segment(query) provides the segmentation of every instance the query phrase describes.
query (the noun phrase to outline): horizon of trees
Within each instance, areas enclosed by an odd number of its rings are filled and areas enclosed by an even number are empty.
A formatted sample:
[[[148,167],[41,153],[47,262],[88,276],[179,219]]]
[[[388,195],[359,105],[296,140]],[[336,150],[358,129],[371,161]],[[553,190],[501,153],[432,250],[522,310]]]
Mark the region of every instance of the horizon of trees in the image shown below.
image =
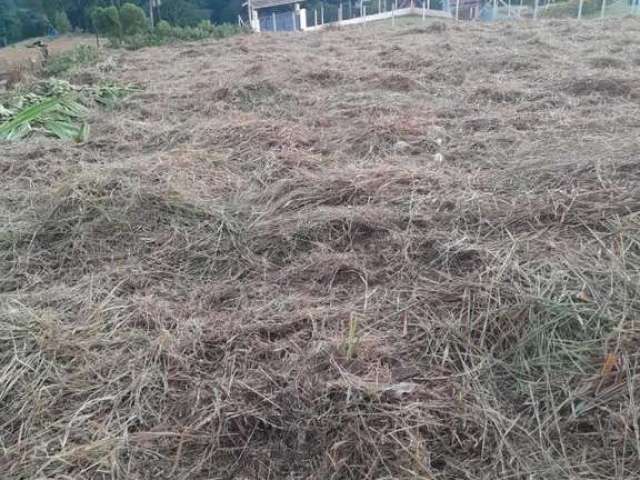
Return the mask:
[[[89,32],[93,32],[93,26],[91,22],[91,12],[94,7],[118,6],[126,1],[136,4],[148,12],[149,0],[0,0],[0,46],[26,39],[46,35],[54,29],[60,33],[65,33],[69,30]],[[161,19],[178,26],[192,26],[203,20],[209,20],[214,23],[235,23],[241,10],[242,0],[161,0],[160,7],[155,9],[156,19]]]

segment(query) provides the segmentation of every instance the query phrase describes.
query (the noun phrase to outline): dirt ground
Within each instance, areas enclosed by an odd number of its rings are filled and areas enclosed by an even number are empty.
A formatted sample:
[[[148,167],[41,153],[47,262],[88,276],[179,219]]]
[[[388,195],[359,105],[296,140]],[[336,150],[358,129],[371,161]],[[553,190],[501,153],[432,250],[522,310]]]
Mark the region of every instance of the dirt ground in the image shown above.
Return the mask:
[[[42,138],[0,146],[0,466],[3,478],[146,479],[640,479],[638,348],[640,309],[640,21],[627,17],[608,23],[543,22],[482,24],[375,25],[313,34],[265,34],[128,52],[110,51],[102,63],[71,74],[73,82],[117,81],[145,87],[116,110],[92,112],[90,140],[80,145]]]

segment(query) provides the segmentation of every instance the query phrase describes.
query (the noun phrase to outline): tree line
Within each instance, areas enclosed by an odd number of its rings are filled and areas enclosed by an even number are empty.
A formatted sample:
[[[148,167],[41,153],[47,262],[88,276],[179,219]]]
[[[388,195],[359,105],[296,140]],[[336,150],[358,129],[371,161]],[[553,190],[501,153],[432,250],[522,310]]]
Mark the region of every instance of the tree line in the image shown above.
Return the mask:
[[[91,13],[98,7],[106,8],[112,6],[120,7],[124,0],[0,0],[0,47],[23,39],[55,33],[65,33],[73,31],[95,32]],[[170,24],[182,27],[194,26],[203,20],[209,20],[214,23],[229,23],[236,22],[241,9],[242,0],[160,0],[154,10],[154,16],[159,20],[164,20]],[[149,7],[149,0],[125,0],[141,7],[148,13]]]

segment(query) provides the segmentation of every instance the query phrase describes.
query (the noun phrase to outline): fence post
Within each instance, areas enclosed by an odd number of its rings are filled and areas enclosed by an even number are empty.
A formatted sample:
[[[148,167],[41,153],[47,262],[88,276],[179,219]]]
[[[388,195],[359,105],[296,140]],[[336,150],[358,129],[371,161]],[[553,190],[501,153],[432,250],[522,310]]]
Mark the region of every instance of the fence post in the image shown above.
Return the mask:
[[[602,0],[601,17],[601,19],[604,19],[606,6],[606,0]]]
[[[584,0],[580,0],[579,2],[577,18],[579,20],[581,19],[582,15]]]
[[[427,10],[430,10],[431,8],[430,1],[432,0],[426,0],[427,2]]]
[[[360,0],[360,16],[362,17],[364,16],[363,11],[363,0]]]
[[[324,24],[324,3],[321,3],[320,9],[321,13],[321,24],[325,25]]]
[[[314,26],[317,26],[318,24],[318,11],[316,7],[314,10]]]
[[[457,22],[459,19],[459,12],[460,0],[456,0],[456,14],[455,18]]]
[[[381,13],[382,12],[381,8],[381,4],[382,4],[381,0],[378,0],[378,13]]]
[[[511,0],[508,0],[508,16],[510,19],[511,15]]]
[[[534,20],[537,19],[538,11],[538,0],[534,0],[534,9],[533,18]]]
[[[308,19],[307,14],[307,9],[305,8],[301,8],[298,12],[300,30],[302,31],[306,31],[308,27],[307,22]]]
[[[394,0],[394,2],[392,5],[392,26],[395,26],[395,11],[397,8],[397,0]]]
[[[273,28],[272,31],[275,32],[277,31],[276,18],[276,13],[274,12],[272,12],[272,24]]]
[[[366,15],[366,6],[363,5],[363,20],[364,18],[363,24],[363,28],[367,22]]]
[[[343,7],[342,3],[339,3],[338,12],[338,20],[340,23],[343,19]]]
[[[497,16],[497,0],[493,0],[492,13],[492,20],[496,20]]]

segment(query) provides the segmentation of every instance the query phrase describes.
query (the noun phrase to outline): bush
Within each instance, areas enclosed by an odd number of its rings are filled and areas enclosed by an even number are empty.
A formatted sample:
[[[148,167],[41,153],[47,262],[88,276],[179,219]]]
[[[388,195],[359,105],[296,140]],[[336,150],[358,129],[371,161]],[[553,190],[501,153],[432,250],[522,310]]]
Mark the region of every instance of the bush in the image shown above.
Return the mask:
[[[98,7],[94,8],[91,14],[92,23],[95,29],[98,33],[108,37],[114,41],[120,40],[122,36],[122,29],[119,12],[115,6],[108,7]]]
[[[142,33],[126,37],[125,38],[123,43],[125,48],[129,50],[136,50],[147,47],[155,46],[159,46],[166,43],[166,40],[162,37],[155,33]]]
[[[77,66],[95,63],[99,58],[99,52],[95,47],[88,45],[79,45],[73,49],[64,53],[50,57],[46,67],[46,74],[49,76],[58,76],[67,71]]]
[[[202,20],[197,24],[197,28],[201,30],[206,32],[211,33],[214,31],[215,27],[211,22],[210,20]]]
[[[163,0],[160,6],[160,16],[174,25],[183,26],[192,26],[197,24],[203,17],[202,13],[198,9],[194,3],[186,0]]]
[[[148,30],[147,20],[144,11],[138,6],[131,3],[126,3],[122,5],[119,13],[123,34],[127,36],[142,33]]]
[[[151,46],[156,46],[177,41],[192,41],[210,38],[220,39],[244,32],[244,30],[232,24],[213,25],[208,21],[200,22],[197,27],[186,27],[174,26],[163,20],[158,23],[153,31],[149,31],[125,36],[123,40],[124,47],[128,49],[133,50]]]
[[[229,23],[225,23],[215,27],[214,31],[212,33],[213,38],[225,38],[236,35],[245,31],[244,29],[234,24]]]
[[[171,34],[172,26],[167,21],[163,20],[161,20],[156,26],[155,31],[158,35],[166,37],[169,37]]]
[[[53,27],[61,34],[69,33],[72,27],[70,22],[67,16],[66,12],[62,11],[63,12],[57,12],[54,17],[52,23]]]

